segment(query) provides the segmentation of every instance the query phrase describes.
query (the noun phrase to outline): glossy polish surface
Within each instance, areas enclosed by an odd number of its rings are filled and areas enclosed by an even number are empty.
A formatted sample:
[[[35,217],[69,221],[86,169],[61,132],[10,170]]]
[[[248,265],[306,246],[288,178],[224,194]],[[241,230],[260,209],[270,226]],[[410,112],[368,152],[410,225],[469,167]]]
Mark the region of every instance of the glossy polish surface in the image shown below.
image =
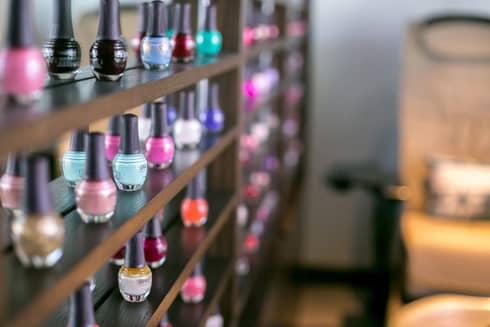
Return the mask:
[[[185,226],[188,227],[194,226],[195,227],[201,226],[205,224],[207,220],[209,208],[206,200],[201,198],[199,199],[193,199],[187,198],[182,202],[181,207],[181,214],[182,220]]]
[[[101,80],[116,81],[122,77],[127,64],[128,55],[127,52],[126,47],[122,41],[118,40],[97,40],[92,46],[90,50],[90,61],[93,72],[97,79]]]
[[[192,276],[187,279],[184,283],[180,292],[182,300],[186,303],[198,303],[202,301],[204,297],[206,290],[206,282],[205,278],[201,275]]]

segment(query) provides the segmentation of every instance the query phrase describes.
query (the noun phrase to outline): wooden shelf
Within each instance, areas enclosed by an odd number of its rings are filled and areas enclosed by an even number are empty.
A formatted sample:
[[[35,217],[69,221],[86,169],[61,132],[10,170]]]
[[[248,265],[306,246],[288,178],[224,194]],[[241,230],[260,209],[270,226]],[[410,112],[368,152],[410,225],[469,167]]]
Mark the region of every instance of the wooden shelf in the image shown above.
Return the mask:
[[[35,326],[53,311],[89,276],[94,274],[114,253],[152,218],[158,210],[184,188],[197,173],[216,158],[237,139],[237,129],[232,129],[216,140],[214,144],[203,142],[206,147],[201,150],[191,151],[177,151],[173,167],[176,175],[172,178],[168,178],[168,171],[150,170],[144,190],[136,192],[119,192],[116,213],[109,224],[89,225],[82,223],[77,212],[73,210],[65,216],[65,235],[64,254],[62,260],[52,269],[38,271],[22,267],[13,253],[0,255],[0,285],[7,289],[0,289],[4,303],[0,303],[0,321],[10,321],[10,326]],[[59,184],[66,191],[58,191],[57,194],[74,192],[65,185]],[[9,285],[15,285],[14,289]]]

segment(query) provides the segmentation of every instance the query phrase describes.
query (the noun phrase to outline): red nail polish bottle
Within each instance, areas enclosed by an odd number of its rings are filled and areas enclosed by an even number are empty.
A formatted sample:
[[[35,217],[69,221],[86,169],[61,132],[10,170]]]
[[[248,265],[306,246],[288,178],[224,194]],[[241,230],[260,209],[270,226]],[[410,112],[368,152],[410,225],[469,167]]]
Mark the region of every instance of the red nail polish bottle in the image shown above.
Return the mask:
[[[19,211],[22,205],[22,199],[24,187],[24,177],[22,176],[21,167],[24,156],[17,154],[10,154],[8,158],[6,170],[4,175],[0,179],[0,197],[3,207],[11,210],[15,213]]]
[[[145,231],[144,254],[146,263],[152,268],[157,268],[163,265],[166,259],[167,247],[167,242],[162,232],[161,228],[160,215],[155,215],[146,226]]]
[[[100,327],[95,321],[93,306],[92,295],[90,288],[90,283],[86,281],[76,293],[71,296],[70,303],[69,319],[67,327]]]
[[[141,40],[145,37],[147,29],[148,24],[149,10],[149,2],[143,2],[138,5],[138,28],[136,37],[131,40],[131,46],[135,54],[137,59],[140,60],[140,48]]]
[[[198,227],[203,225],[206,223],[208,215],[208,202],[203,196],[202,184],[199,176],[196,176],[187,187],[187,194],[184,200],[181,205],[181,217],[185,226],[190,228],[191,226]]]
[[[194,38],[192,34],[190,22],[191,16],[191,5],[187,3],[180,6],[177,4],[175,8],[174,13],[180,13],[177,18],[179,19],[178,27],[173,38],[173,44],[174,46],[172,56],[174,62],[181,63],[188,63],[195,59],[196,44]]]

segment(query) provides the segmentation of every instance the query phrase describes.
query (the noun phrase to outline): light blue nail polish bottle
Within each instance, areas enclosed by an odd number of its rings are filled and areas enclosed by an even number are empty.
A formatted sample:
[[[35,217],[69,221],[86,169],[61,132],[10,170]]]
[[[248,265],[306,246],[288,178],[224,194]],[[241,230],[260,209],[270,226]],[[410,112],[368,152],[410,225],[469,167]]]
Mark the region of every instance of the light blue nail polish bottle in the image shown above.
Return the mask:
[[[69,186],[74,187],[78,181],[79,181],[83,178],[85,171],[86,154],[85,149],[86,145],[85,145],[87,133],[88,133],[86,129],[81,129],[74,132],[71,137],[69,150],[64,153],[62,160],[62,169],[63,175]]]
[[[141,60],[146,69],[151,70],[164,70],[169,66],[172,58],[172,46],[171,39],[166,36],[166,7],[162,1],[152,1],[150,4],[150,15],[147,34],[146,34],[141,43],[141,47],[140,52],[141,56]]]
[[[124,191],[136,191],[141,189],[145,182],[147,174],[147,162],[145,157],[141,151],[138,135],[138,119],[136,115],[132,114],[126,114],[122,116],[122,128],[120,148],[118,154],[114,157],[112,165],[113,169],[114,179],[118,188]]]

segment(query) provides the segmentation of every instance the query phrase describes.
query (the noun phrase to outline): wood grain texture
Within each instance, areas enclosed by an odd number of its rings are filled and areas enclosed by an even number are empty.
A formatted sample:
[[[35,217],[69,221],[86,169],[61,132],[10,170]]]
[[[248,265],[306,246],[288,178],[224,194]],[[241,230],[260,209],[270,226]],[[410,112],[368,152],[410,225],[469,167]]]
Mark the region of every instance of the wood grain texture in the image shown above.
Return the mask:
[[[425,194],[424,185],[427,174],[426,160],[435,155],[445,155],[463,160],[468,159],[490,164],[490,135],[488,127],[490,116],[490,64],[465,63],[458,60],[454,62],[448,61],[441,62],[432,60],[416,43],[417,26],[412,26],[408,31],[405,47],[405,54],[401,86],[399,124],[400,155],[400,169],[403,181],[410,189],[410,199],[407,207],[414,209],[423,209]],[[426,40],[438,44],[439,53],[450,47],[454,53],[460,42],[467,56],[468,51],[463,35],[468,34],[463,30],[459,36],[454,27],[450,27],[451,37],[439,30]],[[482,37],[480,43],[486,43],[486,38]]]

